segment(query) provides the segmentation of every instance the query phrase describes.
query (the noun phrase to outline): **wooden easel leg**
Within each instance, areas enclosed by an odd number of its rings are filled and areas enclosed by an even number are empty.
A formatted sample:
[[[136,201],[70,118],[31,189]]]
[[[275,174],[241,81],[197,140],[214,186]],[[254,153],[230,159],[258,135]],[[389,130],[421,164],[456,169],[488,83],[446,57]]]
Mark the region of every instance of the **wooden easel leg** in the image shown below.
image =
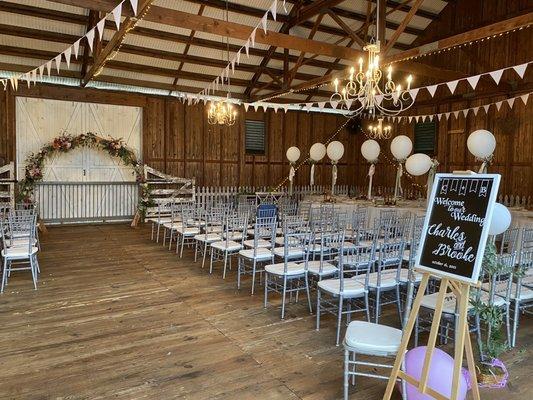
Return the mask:
[[[383,399],[384,400],[390,400],[398,375],[411,335],[420,307],[423,298],[425,294],[425,290],[428,284],[430,275],[428,273],[424,273],[411,312],[403,333],[402,341],[398,350],[394,365],[391,373]]]
[[[478,384],[474,358],[473,351],[469,329],[467,323],[465,327],[466,332],[465,333],[466,337],[465,342],[465,350],[468,368],[470,374],[472,389],[472,395],[474,400],[480,400],[480,396]]]
[[[432,322],[430,333],[426,350],[422,372],[419,382],[418,390],[422,393],[426,393],[427,384],[429,378],[430,366],[440,325],[443,307],[448,288],[449,279],[442,279],[440,285],[439,292],[435,309]]]
[[[459,388],[459,379],[461,371],[465,345],[465,335],[468,330],[467,315],[469,296],[469,292],[470,286],[462,284],[460,286],[460,295],[457,299],[459,302],[459,320],[456,332],[454,351],[454,367],[452,383],[452,388],[450,400],[457,400]]]

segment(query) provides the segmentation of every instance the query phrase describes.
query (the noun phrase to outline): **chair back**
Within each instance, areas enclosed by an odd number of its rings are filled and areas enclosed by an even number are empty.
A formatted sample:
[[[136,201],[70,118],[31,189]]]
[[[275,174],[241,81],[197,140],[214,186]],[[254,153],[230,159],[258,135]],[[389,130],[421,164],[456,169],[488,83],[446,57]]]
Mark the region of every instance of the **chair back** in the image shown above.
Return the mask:
[[[345,230],[340,230],[336,232],[323,232],[318,234],[318,239],[314,234],[310,246],[320,244],[320,250],[318,255],[319,267],[319,274],[322,275],[324,264],[327,263],[337,263],[342,262],[342,254],[344,250]]]
[[[246,213],[229,214],[226,218],[224,230],[224,239],[227,245],[231,241],[236,241],[241,242],[245,240],[247,234],[248,222],[248,214]]]
[[[37,212],[17,214],[13,212],[7,215],[7,227],[4,223],[1,230],[2,232],[2,239],[5,247],[9,247],[13,246],[15,239],[18,247],[27,247],[28,254],[30,254],[35,241],[36,234],[37,216]]]
[[[524,287],[533,288],[533,250],[528,250],[526,251],[521,251],[518,263],[517,272],[517,278],[516,291],[514,294],[515,299],[519,300],[521,299],[522,289]]]
[[[406,242],[400,241],[398,242],[384,243],[379,249],[377,263],[376,262],[377,282],[377,287],[381,287],[381,283],[385,275],[388,277],[394,276],[395,281],[399,284],[401,267],[403,259],[403,255]]]
[[[277,214],[277,206],[274,204],[268,204],[264,203],[262,204],[261,204],[257,207],[256,218],[275,217]]]
[[[501,234],[496,236],[495,240],[498,245],[498,254],[500,255],[513,253],[517,250],[518,240],[520,229],[516,227],[510,228]]]
[[[296,261],[303,261],[305,265],[305,270],[307,270],[308,261],[309,253],[310,234],[306,232],[303,233],[299,232],[294,232],[290,233],[286,233],[284,236],[283,259],[284,267],[284,273],[286,274],[288,270],[288,263]]]
[[[255,222],[254,229],[254,243],[253,248],[254,252],[254,256],[256,256],[259,245],[259,240],[266,240],[270,242],[270,246],[272,249],[275,245],[276,234],[277,224],[277,219],[275,215],[271,217],[265,217],[257,218]]]

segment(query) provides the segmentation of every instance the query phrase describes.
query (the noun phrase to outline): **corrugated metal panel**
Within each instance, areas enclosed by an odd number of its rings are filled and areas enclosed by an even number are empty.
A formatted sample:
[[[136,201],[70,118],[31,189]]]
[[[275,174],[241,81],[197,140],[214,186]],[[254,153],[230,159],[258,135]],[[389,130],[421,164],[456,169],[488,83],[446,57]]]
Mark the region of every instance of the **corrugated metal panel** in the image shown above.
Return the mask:
[[[0,12],[0,20],[3,23],[9,23],[9,25],[29,28],[59,33],[73,35],[80,37],[85,34],[85,27],[76,23],[68,23],[56,21],[49,19],[35,17],[19,14]]]
[[[181,62],[164,59],[138,55],[120,52],[116,55],[115,60],[118,61],[139,64],[169,69],[177,69]]]
[[[135,35],[126,35],[123,43],[135,46],[145,47],[151,49],[181,53],[184,52],[185,44],[177,42],[173,42],[154,38],[150,38],[145,36]]]
[[[174,78],[141,73],[128,71],[118,70],[106,67],[102,73],[102,75],[106,75],[111,76],[130,79],[141,80],[152,82],[156,82],[166,84],[172,84]]]
[[[48,51],[52,52],[57,53],[64,51],[68,46],[67,44],[57,43],[40,40],[29,38],[12,36],[8,35],[0,35],[0,45],[32,49]]]
[[[61,11],[70,13],[74,13],[84,15],[88,15],[88,11],[84,8],[57,3],[49,1],[37,0],[16,0],[16,3],[30,6]]]

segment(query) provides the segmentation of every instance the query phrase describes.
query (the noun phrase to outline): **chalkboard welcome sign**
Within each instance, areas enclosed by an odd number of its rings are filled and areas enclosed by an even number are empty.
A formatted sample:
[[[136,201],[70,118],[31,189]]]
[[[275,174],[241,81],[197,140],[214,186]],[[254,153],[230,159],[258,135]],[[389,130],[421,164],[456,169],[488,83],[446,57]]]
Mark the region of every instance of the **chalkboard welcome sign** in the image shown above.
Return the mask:
[[[476,283],[478,280],[489,228],[500,180],[500,175],[494,174],[461,175],[457,174],[437,174],[432,190],[422,234],[416,265],[421,270],[469,283]]]

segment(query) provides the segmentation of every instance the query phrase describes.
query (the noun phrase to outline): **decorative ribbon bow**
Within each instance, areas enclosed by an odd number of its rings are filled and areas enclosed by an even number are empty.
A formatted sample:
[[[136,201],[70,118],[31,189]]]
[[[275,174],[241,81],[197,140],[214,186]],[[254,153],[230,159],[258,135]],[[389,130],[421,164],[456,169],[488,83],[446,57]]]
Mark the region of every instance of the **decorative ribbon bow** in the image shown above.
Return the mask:
[[[294,166],[291,164],[288,178],[291,183],[292,183],[294,179],[295,173],[296,172]]]

